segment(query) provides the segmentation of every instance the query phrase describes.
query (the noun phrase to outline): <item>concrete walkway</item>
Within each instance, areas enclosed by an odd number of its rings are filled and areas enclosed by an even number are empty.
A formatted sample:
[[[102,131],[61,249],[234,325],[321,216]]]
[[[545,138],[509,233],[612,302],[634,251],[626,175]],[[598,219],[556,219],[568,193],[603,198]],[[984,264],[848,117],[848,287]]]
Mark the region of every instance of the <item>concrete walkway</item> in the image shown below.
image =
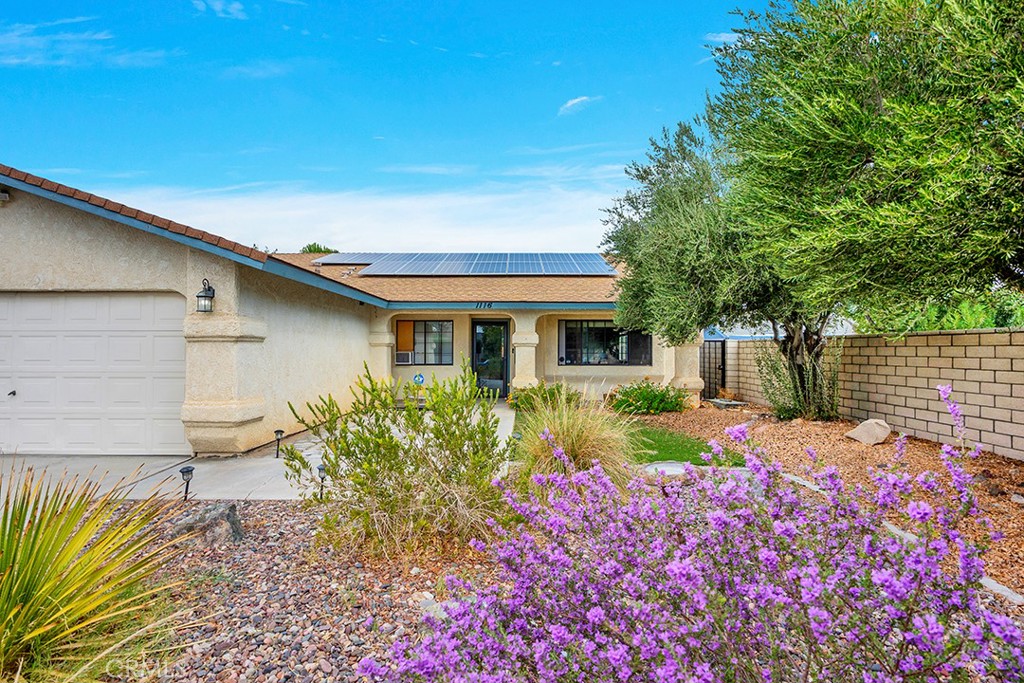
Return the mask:
[[[270,444],[241,457],[231,458],[197,458],[166,456],[32,456],[0,455],[0,488],[13,469],[27,466],[46,473],[48,477],[58,477],[63,473],[101,483],[101,490],[105,492],[116,486],[127,488],[130,499],[147,499],[155,490],[170,495],[183,495],[183,485],[179,471],[185,464],[195,467],[189,491],[189,499],[208,500],[291,500],[300,498],[300,491],[286,480],[284,461],[275,457],[276,445]],[[320,452],[316,442],[307,431],[283,440],[294,445],[307,457],[314,468],[319,464]],[[499,418],[498,437],[506,440],[512,434],[515,412],[502,401],[494,407]]]

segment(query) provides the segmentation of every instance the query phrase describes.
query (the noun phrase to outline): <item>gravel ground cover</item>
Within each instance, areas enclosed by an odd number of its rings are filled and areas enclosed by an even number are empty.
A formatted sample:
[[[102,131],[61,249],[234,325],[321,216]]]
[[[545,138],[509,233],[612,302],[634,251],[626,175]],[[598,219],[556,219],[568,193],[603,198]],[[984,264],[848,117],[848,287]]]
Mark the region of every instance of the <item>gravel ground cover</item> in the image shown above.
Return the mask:
[[[317,512],[292,501],[238,501],[238,510],[247,536],[240,542],[211,547],[192,543],[182,560],[169,570],[169,578],[185,581],[175,592],[174,604],[189,606],[197,627],[180,635],[184,648],[162,664],[126,660],[108,668],[113,680],[139,680],[146,674],[159,681],[224,681],[238,683],[337,681],[356,681],[355,666],[364,657],[386,655],[395,640],[417,632],[425,611],[441,609],[444,577],[452,573],[476,581],[485,581],[491,566],[483,556],[471,550],[417,554],[413,560],[391,562],[346,556],[316,542]]]
[[[742,408],[720,409],[704,402],[698,409],[641,418],[649,424],[679,431],[705,440],[715,438],[725,443],[724,428],[741,423],[749,423],[751,437],[788,471],[803,476],[810,461],[804,450],[808,445],[815,448],[822,463],[836,466],[847,482],[869,484],[868,468],[888,465],[894,450],[896,432],[884,444],[868,446],[843,436],[857,424],[849,421],[813,422],[801,420],[782,422],[774,418],[767,407],[749,406]],[[1016,502],[1014,495],[1024,496],[1024,462],[984,452],[978,459],[969,461],[966,466],[978,483],[979,504],[998,530],[1005,534],[1005,538],[992,544],[986,562],[988,575],[1020,593],[1024,593],[1024,503]],[[940,446],[934,442],[910,438],[906,454],[906,464],[914,475],[925,470],[944,471],[938,455]]]

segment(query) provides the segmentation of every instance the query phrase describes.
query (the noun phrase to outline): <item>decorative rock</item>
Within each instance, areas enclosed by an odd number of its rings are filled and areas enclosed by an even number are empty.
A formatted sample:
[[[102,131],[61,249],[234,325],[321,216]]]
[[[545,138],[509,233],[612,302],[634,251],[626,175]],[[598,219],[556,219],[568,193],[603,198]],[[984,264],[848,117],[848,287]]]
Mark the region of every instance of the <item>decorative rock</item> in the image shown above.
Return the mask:
[[[1012,494],[1010,500],[1017,504],[1024,505],[1024,496],[1017,494]]]
[[[179,536],[190,533],[197,532],[196,538],[200,539],[203,544],[210,547],[227,544],[229,541],[237,543],[245,536],[235,503],[218,503],[208,505],[197,511],[186,515],[174,526],[174,536]]]
[[[871,446],[883,443],[888,438],[892,431],[890,427],[885,421],[878,419],[870,419],[863,422],[855,428],[845,434],[845,436]]]

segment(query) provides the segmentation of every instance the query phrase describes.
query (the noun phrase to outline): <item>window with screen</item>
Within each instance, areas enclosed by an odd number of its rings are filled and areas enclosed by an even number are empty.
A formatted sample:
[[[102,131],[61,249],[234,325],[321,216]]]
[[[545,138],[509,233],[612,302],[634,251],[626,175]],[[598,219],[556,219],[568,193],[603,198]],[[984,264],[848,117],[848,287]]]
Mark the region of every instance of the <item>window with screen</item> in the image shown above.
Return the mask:
[[[396,353],[412,353],[412,365],[453,365],[453,321],[421,321],[399,320],[396,324]]]
[[[624,365],[647,366],[652,365],[652,337],[648,334],[617,327],[610,321],[570,320],[560,320],[559,325],[559,365]]]

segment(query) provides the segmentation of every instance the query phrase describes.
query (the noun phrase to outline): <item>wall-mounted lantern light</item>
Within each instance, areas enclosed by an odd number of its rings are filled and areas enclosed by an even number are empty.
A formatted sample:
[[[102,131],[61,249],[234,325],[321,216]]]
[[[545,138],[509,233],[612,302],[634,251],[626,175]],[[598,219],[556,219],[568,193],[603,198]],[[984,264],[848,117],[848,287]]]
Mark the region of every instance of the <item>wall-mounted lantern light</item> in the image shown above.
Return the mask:
[[[279,458],[281,441],[284,435],[284,431],[280,429],[276,429],[274,433],[276,441],[276,449],[275,458]]]
[[[184,497],[184,501],[187,503],[190,483],[193,477],[194,471],[194,466],[184,466],[179,471],[185,484]]]
[[[320,479],[320,487],[319,496],[321,503],[324,499],[324,487],[326,476],[326,466],[322,463],[318,465],[318,475]]]
[[[209,280],[204,278],[202,282],[203,286],[202,290],[196,294],[197,304],[196,312],[208,313],[213,311],[213,301],[215,294],[215,290],[210,284]]]

